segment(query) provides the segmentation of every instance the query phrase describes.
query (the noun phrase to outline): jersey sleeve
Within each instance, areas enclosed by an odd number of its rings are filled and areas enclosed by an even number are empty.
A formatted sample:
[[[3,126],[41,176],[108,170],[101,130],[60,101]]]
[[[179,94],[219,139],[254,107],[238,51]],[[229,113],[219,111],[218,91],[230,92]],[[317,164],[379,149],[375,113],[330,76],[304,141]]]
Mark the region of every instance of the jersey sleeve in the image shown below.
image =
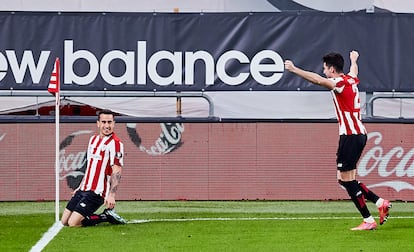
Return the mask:
[[[116,140],[114,141],[113,142],[112,150],[110,157],[110,164],[111,166],[115,165],[123,167],[124,147],[122,141]]]
[[[329,79],[335,83],[335,87],[333,89],[334,92],[338,93],[342,93],[345,87],[346,82],[344,80],[342,77],[337,77],[339,78],[331,78]]]

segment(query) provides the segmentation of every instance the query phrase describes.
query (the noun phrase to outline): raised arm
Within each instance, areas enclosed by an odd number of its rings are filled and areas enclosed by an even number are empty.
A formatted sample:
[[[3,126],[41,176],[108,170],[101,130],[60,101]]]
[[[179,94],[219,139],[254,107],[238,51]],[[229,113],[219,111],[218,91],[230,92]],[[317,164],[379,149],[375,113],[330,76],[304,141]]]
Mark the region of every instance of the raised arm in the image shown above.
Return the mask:
[[[360,54],[356,51],[351,51],[350,54],[350,59],[351,63],[350,68],[349,75],[353,77],[357,77],[358,75],[358,67],[357,62],[359,55]]]
[[[327,78],[323,77],[316,73],[309,71],[304,70],[297,67],[294,64],[291,60],[286,60],[285,63],[285,69],[297,75],[314,84],[322,86],[327,88],[331,90],[335,87],[335,83]]]

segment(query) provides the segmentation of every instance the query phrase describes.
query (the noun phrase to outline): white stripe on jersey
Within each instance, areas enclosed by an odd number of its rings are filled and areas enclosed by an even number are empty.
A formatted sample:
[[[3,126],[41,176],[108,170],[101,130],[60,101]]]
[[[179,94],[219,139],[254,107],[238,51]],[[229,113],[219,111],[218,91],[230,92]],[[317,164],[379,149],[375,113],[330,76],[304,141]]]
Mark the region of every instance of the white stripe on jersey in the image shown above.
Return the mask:
[[[344,120],[343,115],[339,109],[339,105],[336,97],[334,93],[334,90],[332,90],[331,93],[332,95],[337,117],[339,126],[339,135],[344,134],[340,132],[346,132],[346,128],[344,123],[343,122]]]
[[[354,117],[358,119],[356,121],[358,125],[358,126],[361,130],[362,131],[366,134],[367,132],[363,124],[362,123],[361,119],[361,115],[360,111],[358,114],[358,112],[354,112]]]
[[[353,118],[351,117],[355,116],[355,111],[354,114],[349,113],[351,112],[346,111],[342,112],[344,113],[347,123],[353,135],[354,134],[358,134],[358,133],[354,125]],[[346,133],[346,131],[342,133],[342,134]]]

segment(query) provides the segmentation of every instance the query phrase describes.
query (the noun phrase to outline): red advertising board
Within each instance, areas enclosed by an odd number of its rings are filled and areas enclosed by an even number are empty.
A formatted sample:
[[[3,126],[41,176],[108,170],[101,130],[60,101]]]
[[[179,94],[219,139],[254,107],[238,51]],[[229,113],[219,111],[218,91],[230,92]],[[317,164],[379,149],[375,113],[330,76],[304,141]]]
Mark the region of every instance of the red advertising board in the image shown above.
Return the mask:
[[[348,199],[348,194],[336,183],[336,151],[338,140],[337,123],[294,123],[265,122],[255,123],[118,123],[115,130],[125,144],[124,169],[118,196],[118,200],[175,200],[179,199],[196,200],[311,200]],[[0,124],[0,150],[1,156],[0,201],[41,200],[55,200],[55,174],[54,169],[55,145],[54,124],[27,124]],[[368,142],[358,166],[358,178],[381,196],[393,200],[414,201],[414,127],[410,124],[399,124],[367,123],[369,133]],[[85,169],[85,158],[88,139],[96,130],[95,124],[75,123],[62,123],[60,131],[60,199],[69,199],[71,191],[78,186]]]

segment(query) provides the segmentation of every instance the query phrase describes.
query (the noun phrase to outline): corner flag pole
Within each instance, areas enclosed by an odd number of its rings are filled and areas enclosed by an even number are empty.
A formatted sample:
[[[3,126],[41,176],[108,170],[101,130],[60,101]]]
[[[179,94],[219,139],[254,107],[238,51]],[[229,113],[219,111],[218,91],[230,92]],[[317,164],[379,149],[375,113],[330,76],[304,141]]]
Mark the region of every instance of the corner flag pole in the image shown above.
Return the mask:
[[[59,58],[56,58],[48,87],[48,91],[55,96],[55,221],[58,222],[60,218],[59,196],[60,194],[59,188],[60,172],[60,160],[59,162],[60,150],[59,146],[60,140],[59,141],[60,131],[59,133],[60,125],[60,68],[60,62]]]

